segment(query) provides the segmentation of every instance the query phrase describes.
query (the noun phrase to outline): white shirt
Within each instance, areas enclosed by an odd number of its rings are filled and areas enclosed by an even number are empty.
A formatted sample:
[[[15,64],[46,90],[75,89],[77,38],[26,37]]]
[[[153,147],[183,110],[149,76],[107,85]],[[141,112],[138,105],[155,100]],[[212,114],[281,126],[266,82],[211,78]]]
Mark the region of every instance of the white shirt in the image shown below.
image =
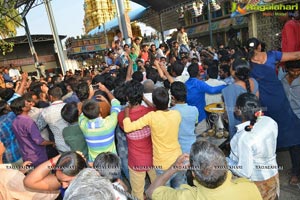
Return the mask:
[[[219,94],[207,94],[206,92],[205,97],[206,105],[208,105],[214,103],[218,103],[223,102],[222,98],[222,94],[221,93]],[[215,79],[211,79],[211,78],[206,81],[205,82],[210,86],[216,86],[225,85],[227,84],[223,81]]]
[[[63,152],[70,151],[70,147],[65,143],[62,133],[64,128],[68,126],[68,123],[63,119],[61,115],[61,111],[64,105],[63,101],[59,100],[54,102],[48,107],[43,109],[42,113],[41,114],[36,122],[40,130],[41,130],[48,124],[54,136],[56,147],[59,152]]]
[[[248,178],[253,181],[261,181],[266,180],[272,177],[278,173],[278,168],[276,160],[276,149],[278,130],[278,126],[276,122],[271,118],[266,116],[261,116],[257,121],[250,132],[245,131],[244,128],[251,123],[248,121],[238,125],[237,128],[237,132],[232,139],[230,143],[231,147],[231,151],[230,155],[227,159],[229,167],[232,166],[230,169],[233,173],[239,176]]]
[[[144,97],[149,101],[152,103],[153,103],[152,98],[152,93],[144,93]],[[146,106],[144,107],[149,107],[143,100],[141,105]]]
[[[15,69],[9,69],[9,76],[12,78],[16,77],[16,80],[13,81],[16,82],[14,81],[19,80],[21,75],[20,74],[19,70]]]

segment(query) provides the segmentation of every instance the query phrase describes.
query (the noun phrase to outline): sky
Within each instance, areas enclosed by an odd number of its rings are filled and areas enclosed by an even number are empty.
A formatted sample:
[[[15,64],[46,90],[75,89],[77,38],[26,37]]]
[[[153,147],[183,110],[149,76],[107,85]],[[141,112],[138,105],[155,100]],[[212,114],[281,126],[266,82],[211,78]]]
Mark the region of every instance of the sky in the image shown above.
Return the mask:
[[[51,3],[58,32],[61,35],[67,35],[67,37],[74,37],[79,36],[84,34],[84,27],[83,23],[84,15],[84,10],[83,8],[84,0],[52,0]],[[30,34],[52,34],[44,4],[31,9],[27,15],[27,20],[30,30]],[[23,29],[22,27],[17,29],[17,36],[25,35],[24,27]],[[137,5],[132,4],[132,9],[134,9]]]

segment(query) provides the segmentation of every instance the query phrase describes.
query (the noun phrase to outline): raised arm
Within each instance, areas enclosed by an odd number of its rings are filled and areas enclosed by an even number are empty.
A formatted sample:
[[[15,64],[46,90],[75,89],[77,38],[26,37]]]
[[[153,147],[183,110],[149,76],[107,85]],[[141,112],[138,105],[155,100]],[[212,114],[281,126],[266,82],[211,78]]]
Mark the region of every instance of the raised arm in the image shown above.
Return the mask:
[[[296,51],[298,52],[283,52],[282,55],[281,62],[292,61],[296,60],[300,60],[300,51]]]
[[[155,60],[153,64],[156,68],[160,76],[163,80],[167,79],[167,77],[165,77],[163,72],[161,68],[161,66],[158,60]]]
[[[58,190],[59,189],[61,185],[54,174],[50,174],[50,172],[54,167],[60,156],[60,154],[52,159],[49,160],[43,163],[33,170],[30,174],[25,177],[24,181],[24,185],[29,188],[35,190],[54,191]]]
[[[127,72],[125,81],[128,81],[132,79],[133,69],[133,62],[131,58],[127,55],[127,58],[129,62],[129,64],[127,68]]]
[[[106,88],[106,86],[101,83],[99,83],[99,89],[106,93],[108,96],[110,102],[112,99],[116,99],[115,98],[111,92]]]
[[[180,170],[183,170],[188,168],[190,163],[185,161],[189,160],[189,155],[187,154],[183,154],[181,155],[180,155],[172,166],[165,172],[160,176],[158,176],[155,180],[149,187],[146,191],[146,196],[150,198],[151,200],[152,196],[152,195],[155,189],[161,186],[164,186],[165,184],[171,177],[173,175]]]
[[[24,93],[27,85],[27,81],[28,75],[25,71],[23,74],[22,72],[22,78],[20,86],[16,92],[18,94],[22,96]]]

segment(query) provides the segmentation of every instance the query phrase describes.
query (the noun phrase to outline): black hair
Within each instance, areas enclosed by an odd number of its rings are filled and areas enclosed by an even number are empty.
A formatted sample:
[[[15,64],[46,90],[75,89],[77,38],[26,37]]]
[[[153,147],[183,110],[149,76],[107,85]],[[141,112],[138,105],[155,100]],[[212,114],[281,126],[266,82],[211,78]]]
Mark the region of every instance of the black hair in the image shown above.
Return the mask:
[[[179,76],[183,74],[182,73],[184,70],[184,65],[182,63],[176,62],[170,66],[172,66],[172,68],[173,72],[177,75],[175,76]]]
[[[158,80],[159,75],[156,69],[155,69],[151,67],[152,68],[147,68],[146,71],[146,77],[147,79],[151,79],[154,83],[155,85]]]
[[[171,88],[171,84],[169,80],[167,79],[163,81],[163,84],[164,88],[165,88],[169,90]]]
[[[83,114],[89,119],[91,120],[94,119],[98,118],[100,113],[99,103],[93,100],[87,100],[83,103],[82,110]]]
[[[141,104],[143,99],[143,92],[144,86],[139,82],[135,80],[132,80],[126,83],[126,95],[129,102],[132,106]]]
[[[76,91],[75,91],[78,98],[81,102],[87,99],[88,99],[89,95],[89,87],[87,82],[81,82],[80,84],[79,82],[77,89],[76,87]]]
[[[240,60],[235,60],[232,65],[232,68],[235,72],[235,76],[240,80],[244,82],[245,82],[246,86],[247,92],[251,92],[250,81],[249,82],[250,74],[250,68],[249,63],[245,60],[238,59]]]
[[[159,110],[164,110],[168,109],[169,99],[169,94],[167,90],[168,89],[166,89],[162,87],[159,87],[155,89],[152,94],[152,98],[153,102],[155,105],[158,111]]]
[[[220,69],[222,69],[225,74],[226,72],[229,77],[230,75],[230,66],[226,64],[222,64],[224,65],[220,65]]]
[[[188,70],[188,72],[191,78],[194,78],[198,76],[199,72],[199,67],[197,63],[191,63],[193,64],[189,65]]]
[[[214,63],[213,63],[210,65],[209,66],[207,70],[207,73],[209,77],[209,78],[216,79],[217,79],[218,75],[218,66]]]
[[[6,101],[10,100],[13,95],[14,95],[15,91],[13,89],[9,88],[0,88],[0,98]]]
[[[56,86],[54,87],[49,89],[48,92],[49,96],[56,97],[54,98],[61,99],[62,95],[63,95],[62,90],[60,87]]]
[[[187,94],[187,90],[185,84],[181,82],[177,81],[176,81],[171,84],[171,95],[174,96],[175,99],[180,102],[186,102]]]
[[[300,60],[295,60],[297,61],[289,61],[285,63],[286,68],[289,69],[293,69],[300,68]]]
[[[142,82],[143,80],[143,75],[141,71],[137,71],[132,74],[132,79],[138,81],[138,82]]]
[[[79,113],[77,105],[77,103],[73,102],[69,103],[68,103],[64,105],[61,111],[61,115],[63,119],[67,122],[71,124],[77,122],[78,120]]]
[[[33,93],[35,92],[29,91],[31,92],[28,92],[21,96],[27,101],[30,102],[34,101],[33,100],[32,96],[37,94]]]
[[[252,60],[251,59],[254,55],[254,50],[258,49],[257,48],[261,43],[258,39],[253,37],[253,38],[248,39],[247,41],[247,45],[246,47],[248,51],[248,60]]]
[[[126,86],[124,82],[123,84],[115,88],[114,92],[113,90],[113,96],[114,94],[115,98],[119,100],[121,105],[126,105],[127,101],[126,92]]]
[[[9,108],[7,102],[4,100],[0,100],[0,116],[4,115],[9,113],[11,111],[7,108]]]
[[[256,112],[261,111],[261,106],[259,100],[256,95],[255,95],[251,93],[244,93],[240,95],[239,95],[236,102],[236,106],[241,112],[242,118],[245,120],[250,121],[250,125],[245,127],[245,130],[249,132],[253,127],[256,122],[257,118],[257,117],[255,114]]]
[[[68,151],[70,152],[65,152],[61,155],[56,164],[55,168],[56,172],[57,170],[61,171],[65,175],[73,177],[77,175],[82,169],[87,168],[87,164],[83,157],[77,153],[76,152]]]
[[[101,90],[96,90],[93,97],[94,100],[98,101],[100,101],[96,99],[96,96],[100,95],[107,99],[109,102],[109,99],[107,93]]]
[[[25,99],[23,97],[19,97],[17,98],[12,101],[10,106],[12,110],[16,115],[20,115],[23,111],[23,109],[25,106]]]
[[[65,81],[66,85],[69,85],[73,91],[75,91],[78,85],[78,82],[76,78],[75,77],[71,77],[69,78]]]

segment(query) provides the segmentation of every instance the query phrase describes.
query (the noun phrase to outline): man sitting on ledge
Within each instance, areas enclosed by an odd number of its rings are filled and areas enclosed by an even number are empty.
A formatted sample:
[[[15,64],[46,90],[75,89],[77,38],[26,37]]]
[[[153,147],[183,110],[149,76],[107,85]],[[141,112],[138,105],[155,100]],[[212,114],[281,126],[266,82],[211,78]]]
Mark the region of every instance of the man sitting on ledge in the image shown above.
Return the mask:
[[[179,156],[175,163],[163,174],[157,178],[150,186],[146,192],[147,196],[153,199],[160,199],[158,200],[170,199],[174,200],[179,199],[190,199],[188,200],[197,199],[207,199],[222,200],[226,199],[235,200],[261,200],[262,198],[255,184],[247,179],[243,178],[239,178],[232,180],[232,175],[227,166],[225,156],[221,150],[216,146],[205,141],[197,141],[192,146],[190,156],[186,154]],[[192,172],[194,186],[185,185],[181,185],[181,188],[177,190],[169,187],[163,186],[172,175],[180,170],[185,170],[189,168]]]

